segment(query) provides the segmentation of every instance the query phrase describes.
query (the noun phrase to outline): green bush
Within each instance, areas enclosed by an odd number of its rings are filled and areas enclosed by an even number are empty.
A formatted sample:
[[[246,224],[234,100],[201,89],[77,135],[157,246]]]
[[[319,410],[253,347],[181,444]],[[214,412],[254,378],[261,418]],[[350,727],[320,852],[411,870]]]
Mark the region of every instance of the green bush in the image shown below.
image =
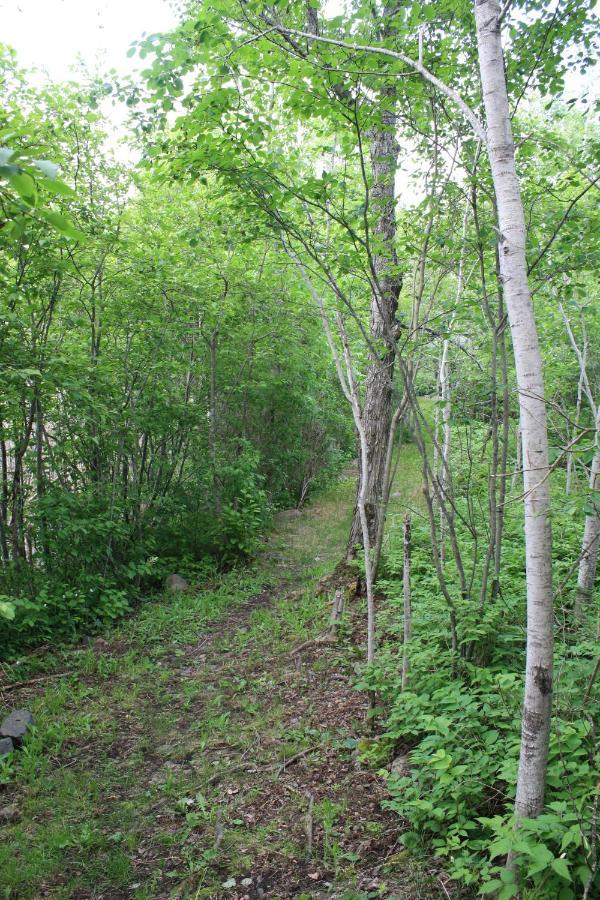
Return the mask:
[[[358,687],[378,692],[386,722],[378,744],[406,757],[409,769],[400,775],[381,770],[390,788],[387,804],[411,825],[401,838],[409,848],[426,847],[440,857],[453,878],[486,894],[496,893],[501,900],[519,895],[544,900],[579,898],[592,874],[595,849],[594,821],[600,796],[598,742],[592,723],[600,711],[600,693],[596,684],[583,704],[597,649],[577,632],[557,628],[554,717],[551,737],[546,807],[543,816],[515,827],[513,808],[519,750],[524,661],[524,567],[520,513],[512,510],[507,516],[501,596],[480,613],[475,582],[474,600],[461,598],[451,564],[447,565],[450,588],[456,604],[459,651],[454,654],[450,645],[447,607],[432,569],[429,530],[422,526],[413,526],[413,636],[409,648],[411,667],[408,691],[401,691],[402,581],[402,534],[392,534],[381,585],[387,597],[380,618],[382,641],[375,666],[363,674]],[[565,564],[559,563],[561,573],[576,556],[579,528],[571,517],[555,513],[555,541],[563,546]],[[367,749],[364,760],[380,767],[379,750]],[[512,851],[515,871],[506,871],[506,856]],[[598,872],[589,897],[600,884]],[[468,547],[468,534],[459,535]]]

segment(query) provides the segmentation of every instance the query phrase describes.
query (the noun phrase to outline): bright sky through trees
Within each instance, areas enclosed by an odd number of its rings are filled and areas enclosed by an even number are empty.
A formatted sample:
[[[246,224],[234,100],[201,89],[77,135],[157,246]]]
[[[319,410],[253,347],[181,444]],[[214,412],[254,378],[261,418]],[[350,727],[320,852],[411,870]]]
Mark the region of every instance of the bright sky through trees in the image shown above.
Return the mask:
[[[125,56],[130,43],[144,33],[171,29],[177,19],[167,0],[64,0],[0,0],[0,17],[2,25],[1,41],[16,48],[21,65],[46,69],[53,80],[63,80],[69,76],[71,67],[81,58],[87,65],[119,69],[139,67],[139,59],[130,60]]]

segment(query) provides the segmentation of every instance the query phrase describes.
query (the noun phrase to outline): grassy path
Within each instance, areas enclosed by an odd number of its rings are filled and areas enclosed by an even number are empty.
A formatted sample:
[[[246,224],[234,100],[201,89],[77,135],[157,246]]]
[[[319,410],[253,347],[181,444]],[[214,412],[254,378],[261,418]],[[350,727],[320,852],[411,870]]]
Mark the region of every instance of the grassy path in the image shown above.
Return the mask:
[[[365,699],[352,688],[355,665],[364,652],[349,633],[338,646],[312,646],[297,659],[289,649],[322,630],[328,614],[328,600],[314,598],[314,584],[341,556],[353,499],[353,481],[347,477],[300,515],[282,514],[254,569],[227,575],[218,584],[149,604],[106,639],[98,639],[89,647],[37,658],[24,670],[11,670],[0,689],[0,711],[25,705],[35,713],[38,729],[11,763],[0,767],[0,898],[121,898],[396,897],[411,898],[443,896],[438,883],[410,865],[398,841],[401,821],[381,809],[383,782],[357,760],[355,745],[364,727]],[[398,513],[405,494],[409,501],[414,480],[410,473],[394,502]],[[15,682],[67,673],[18,688]]]

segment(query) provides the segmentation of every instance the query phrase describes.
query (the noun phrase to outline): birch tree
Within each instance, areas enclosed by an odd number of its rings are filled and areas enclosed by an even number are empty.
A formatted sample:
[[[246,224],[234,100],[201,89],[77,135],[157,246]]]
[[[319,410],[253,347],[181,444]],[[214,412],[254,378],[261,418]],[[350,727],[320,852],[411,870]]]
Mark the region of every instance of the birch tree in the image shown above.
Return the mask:
[[[517,782],[516,814],[523,817],[536,817],[543,809],[551,713],[553,649],[552,557],[551,550],[548,436],[541,354],[527,277],[525,218],[516,167],[501,36],[501,10],[499,0],[475,0],[475,14],[483,100],[487,123],[486,141],[497,203],[501,277],[512,336],[518,388],[522,445],[527,587],[527,638],[525,688],[522,721],[521,749]]]
[[[498,216],[498,238],[500,246],[500,272],[512,338],[519,397],[520,423],[522,438],[527,591],[527,628],[526,669],[520,757],[515,810],[518,817],[536,817],[543,809],[552,699],[553,622],[548,435],[541,355],[527,275],[525,218],[516,166],[501,35],[502,10],[497,0],[476,1],[474,6],[480,77],[486,127],[459,93],[429,70],[423,63],[398,50],[322,37],[287,29],[286,34],[321,41],[360,53],[379,54],[397,60],[417,72],[454,103],[486,147],[491,169]]]

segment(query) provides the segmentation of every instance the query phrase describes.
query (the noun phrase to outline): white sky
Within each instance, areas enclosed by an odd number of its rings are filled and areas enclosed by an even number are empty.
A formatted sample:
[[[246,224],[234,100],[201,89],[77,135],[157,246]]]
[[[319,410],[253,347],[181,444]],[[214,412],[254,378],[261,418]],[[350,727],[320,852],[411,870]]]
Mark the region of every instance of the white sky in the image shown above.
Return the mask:
[[[46,70],[53,81],[69,79],[70,69],[80,55],[88,67],[103,70],[114,68],[121,72],[130,71],[143,65],[139,58],[128,59],[126,54],[131,42],[141,37],[143,32],[150,33],[171,30],[177,21],[168,0],[0,0],[0,41],[16,48],[20,65],[29,68],[34,67]]]
[[[126,54],[131,43],[143,34],[171,30],[178,20],[169,0],[0,0],[0,42],[13,46],[17,51],[20,64],[27,68],[38,68],[46,71],[51,79],[59,81],[69,78],[71,68],[80,56],[89,68],[104,71],[113,67],[121,72],[130,72],[145,65],[137,56],[129,59]],[[592,74],[584,78],[573,73],[567,80],[567,95],[577,96],[585,87],[597,96],[598,87]],[[330,4],[338,12],[343,0],[330,0]]]

